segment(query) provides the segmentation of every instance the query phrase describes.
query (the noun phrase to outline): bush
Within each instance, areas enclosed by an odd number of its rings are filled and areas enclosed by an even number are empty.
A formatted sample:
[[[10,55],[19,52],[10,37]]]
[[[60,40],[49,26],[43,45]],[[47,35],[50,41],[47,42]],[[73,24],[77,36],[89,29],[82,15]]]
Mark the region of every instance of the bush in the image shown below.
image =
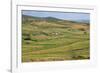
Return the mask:
[[[29,34],[25,36],[24,40],[31,40],[31,36]]]
[[[83,28],[81,28],[78,30],[85,31],[85,29]]]

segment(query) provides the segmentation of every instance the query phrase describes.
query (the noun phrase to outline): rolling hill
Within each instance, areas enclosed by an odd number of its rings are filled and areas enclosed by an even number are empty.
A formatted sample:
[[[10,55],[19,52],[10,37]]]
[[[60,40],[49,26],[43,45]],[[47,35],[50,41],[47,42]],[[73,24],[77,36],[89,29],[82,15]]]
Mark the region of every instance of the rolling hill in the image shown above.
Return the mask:
[[[65,20],[60,19],[52,17],[36,17],[24,15],[22,15],[22,62],[30,62],[47,61],[56,61],[73,60],[81,60],[88,59],[90,58],[89,45],[90,44],[89,40],[90,40],[89,36],[90,34],[89,30],[90,25],[85,22],[80,22]]]

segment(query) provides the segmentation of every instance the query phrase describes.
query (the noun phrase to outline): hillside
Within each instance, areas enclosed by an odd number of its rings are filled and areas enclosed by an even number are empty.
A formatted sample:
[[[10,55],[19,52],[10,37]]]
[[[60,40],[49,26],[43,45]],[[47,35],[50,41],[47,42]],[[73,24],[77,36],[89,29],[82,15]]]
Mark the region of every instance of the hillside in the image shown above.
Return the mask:
[[[89,32],[90,28],[89,30],[90,25],[84,22],[77,22],[66,20],[59,19],[52,17],[34,17],[30,16],[22,15],[22,62],[26,62],[43,61],[56,61],[61,60],[59,61],[68,60],[77,60],[88,59],[90,58],[89,53],[89,43],[90,45],[89,38],[90,40],[89,35],[90,34]]]

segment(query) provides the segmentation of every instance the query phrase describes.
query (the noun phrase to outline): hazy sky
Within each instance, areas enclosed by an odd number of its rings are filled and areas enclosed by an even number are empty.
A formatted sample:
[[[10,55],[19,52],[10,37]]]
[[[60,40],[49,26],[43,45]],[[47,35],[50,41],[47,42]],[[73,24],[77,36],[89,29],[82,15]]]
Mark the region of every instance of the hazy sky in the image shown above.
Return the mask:
[[[66,20],[90,20],[90,14],[88,13],[84,13],[76,12],[78,13],[74,12],[73,13],[71,12],[55,12],[43,11],[39,11],[27,10],[23,10],[22,13],[24,15],[34,16],[39,17],[53,17]]]

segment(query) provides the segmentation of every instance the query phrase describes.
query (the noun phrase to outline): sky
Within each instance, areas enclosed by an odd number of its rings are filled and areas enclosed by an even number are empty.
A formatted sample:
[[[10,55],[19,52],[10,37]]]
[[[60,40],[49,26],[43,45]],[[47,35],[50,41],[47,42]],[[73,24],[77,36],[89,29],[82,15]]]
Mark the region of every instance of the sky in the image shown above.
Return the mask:
[[[38,17],[54,17],[59,19],[70,20],[90,20],[90,14],[89,13],[75,12],[55,12],[45,11],[41,11],[27,10],[22,10],[22,14],[25,15],[33,16]]]

